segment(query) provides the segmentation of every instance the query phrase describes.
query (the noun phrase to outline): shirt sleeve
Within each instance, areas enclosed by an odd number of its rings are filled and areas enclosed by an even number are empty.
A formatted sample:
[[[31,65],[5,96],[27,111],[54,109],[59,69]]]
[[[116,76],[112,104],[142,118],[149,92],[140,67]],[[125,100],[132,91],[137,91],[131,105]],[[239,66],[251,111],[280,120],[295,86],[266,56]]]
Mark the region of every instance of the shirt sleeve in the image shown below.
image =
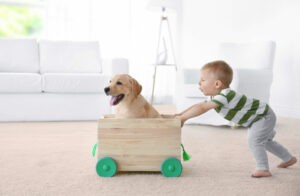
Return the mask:
[[[223,95],[221,94],[219,94],[213,97],[211,97],[211,101],[215,103],[219,106],[223,107],[223,106],[228,104],[227,98]]]

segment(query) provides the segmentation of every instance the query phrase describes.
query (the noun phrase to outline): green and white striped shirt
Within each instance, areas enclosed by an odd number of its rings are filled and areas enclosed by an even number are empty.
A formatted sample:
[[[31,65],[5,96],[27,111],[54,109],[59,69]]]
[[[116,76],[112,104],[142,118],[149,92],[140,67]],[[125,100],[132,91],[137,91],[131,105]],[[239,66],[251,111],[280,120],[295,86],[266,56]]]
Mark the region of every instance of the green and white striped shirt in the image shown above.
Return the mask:
[[[237,124],[247,127],[251,126],[254,122],[258,120],[267,113],[269,108],[268,104],[262,102],[256,99],[248,98],[244,95],[238,93],[228,88],[222,90],[219,94],[211,98],[211,102],[212,101],[218,105],[218,107],[214,109],[222,116],[226,119]]]

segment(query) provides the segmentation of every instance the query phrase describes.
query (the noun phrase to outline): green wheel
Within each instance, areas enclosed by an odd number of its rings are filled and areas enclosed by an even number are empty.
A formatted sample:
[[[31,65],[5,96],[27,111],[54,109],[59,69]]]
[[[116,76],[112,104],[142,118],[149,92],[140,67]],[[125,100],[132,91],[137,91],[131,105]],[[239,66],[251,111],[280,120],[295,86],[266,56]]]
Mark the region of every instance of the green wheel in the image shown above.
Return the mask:
[[[104,177],[110,177],[114,176],[117,170],[116,162],[111,158],[109,157],[104,157],[100,159],[99,159],[96,165],[96,171],[99,176]]]
[[[163,176],[168,177],[176,177],[180,176],[182,171],[182,167],[181,163],[178,159],[174,158],[166,158],[168,159],[164,160],[161,166],[161,171],[163,175]]]

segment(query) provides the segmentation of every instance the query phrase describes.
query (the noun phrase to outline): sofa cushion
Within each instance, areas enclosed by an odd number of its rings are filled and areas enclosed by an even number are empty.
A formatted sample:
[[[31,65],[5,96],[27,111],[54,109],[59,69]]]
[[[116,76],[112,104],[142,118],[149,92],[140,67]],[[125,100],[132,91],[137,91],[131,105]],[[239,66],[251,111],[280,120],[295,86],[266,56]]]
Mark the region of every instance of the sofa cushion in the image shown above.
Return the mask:
[[[41,75],[36,73],[0,73],[0,93],[34,93],[41,92]]]
[[[39,72],[39,62],[38,47],[37,43],[35,39],[0,39],[0,72],[16,72],[35,73]]]
[[[75,73],[47,73],[42,75],[42,77],[43,83],[42,88],[44,92],[63,93],[104,93],[104,89],[109,83],[109,81],[110,77],[102,74],[90,73],[81,74]]]
[[[51,41],[41,40],[39,45],[40,53],[40,59],[41,73],[101,73],[101,62],[99,44],[97,41],[87,41],[83,42],[77,41]]]

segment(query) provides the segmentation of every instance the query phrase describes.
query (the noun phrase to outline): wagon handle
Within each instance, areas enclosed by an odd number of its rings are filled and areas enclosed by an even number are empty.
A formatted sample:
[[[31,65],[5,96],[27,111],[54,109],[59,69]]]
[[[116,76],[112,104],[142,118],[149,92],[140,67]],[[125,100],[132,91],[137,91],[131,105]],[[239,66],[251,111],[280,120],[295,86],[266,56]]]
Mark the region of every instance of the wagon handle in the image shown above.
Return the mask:
[[[95,143],[92,150],[92,156],[94,157],[95,156],[98,145],[98,143]]]
[[[183,152],[182,156],[184,161],[186,161],[190,160],[191,156],[191,155],[188,154],[185,150],[183,144],[181,144],[181,145]]]

